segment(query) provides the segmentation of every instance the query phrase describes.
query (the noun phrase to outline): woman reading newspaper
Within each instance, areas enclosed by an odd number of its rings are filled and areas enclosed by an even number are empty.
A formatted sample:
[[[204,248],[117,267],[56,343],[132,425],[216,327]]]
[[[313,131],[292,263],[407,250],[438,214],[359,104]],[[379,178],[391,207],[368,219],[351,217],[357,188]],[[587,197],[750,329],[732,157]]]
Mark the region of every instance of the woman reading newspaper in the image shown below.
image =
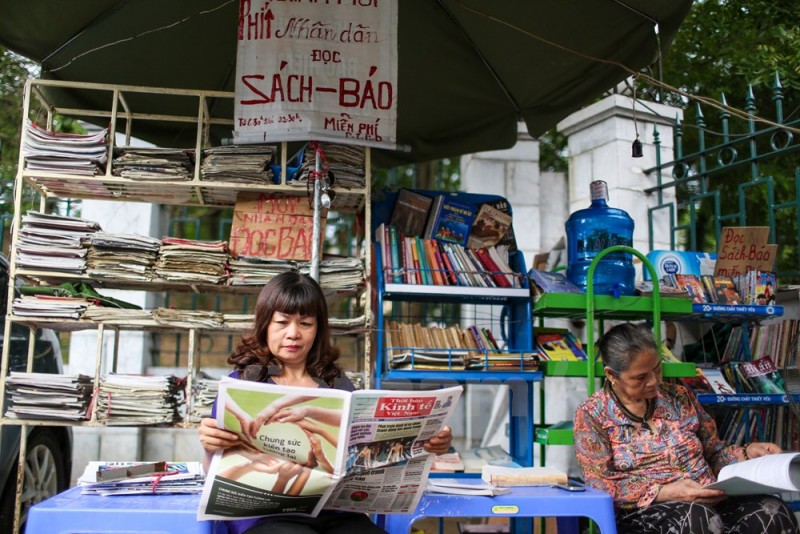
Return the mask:
[[[329,388],[353,391],[354,386],[337,364],[338,350],[331,345],[326,302],[319,285],[311,277],[288,271],[273,278],[262,288],[256,303],[253,330],[244,338],[227,360],[236,367],[230,376],[240,379],[290,386]],[[291,516],[235,520],[227,522],[229,532],[237,534],[326,533],[375,533],[384,532],[363,513],[324,511],[317,517]],[[255,435],[262,426],[277,421],[301,421],[312,419],[323,422],[329,417],[337,417],[332,413],[302,413],[306,408],[297,406],[305,397],[283,397],[280,405],[268,405],[254,418],[233,404],[224,407],[237,418],[246,434]],[[204,466],[208,469],[211,458],[216,451],[244,450],[248,448],[236,433],[218,428],[214,412],[211,418],[202,419],[199,429],[200,442],[206,452]],[[309,461],[324,465],[327,460],[318,444],[320,439],[331,439],[319,425],[305,424],[303,429],[312,445]],[[436,454],[446,453],[453,439],[450,429],[445,427],[440,433],[425,444],[425,449]],[[253,457],[253,469],[280,472],[280,467]]]

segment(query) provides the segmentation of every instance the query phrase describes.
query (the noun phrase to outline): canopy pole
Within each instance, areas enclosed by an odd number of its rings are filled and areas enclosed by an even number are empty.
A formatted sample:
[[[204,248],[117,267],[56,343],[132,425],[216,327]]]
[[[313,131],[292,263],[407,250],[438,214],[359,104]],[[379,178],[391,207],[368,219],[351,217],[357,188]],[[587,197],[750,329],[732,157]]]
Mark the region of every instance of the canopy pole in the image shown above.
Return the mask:
[[[322,165],[320,151],[315,149],[315,165],[313,197],[313,220],[312,243],[310,276],[319,283],[319,274],[321,231],[321,169]]]

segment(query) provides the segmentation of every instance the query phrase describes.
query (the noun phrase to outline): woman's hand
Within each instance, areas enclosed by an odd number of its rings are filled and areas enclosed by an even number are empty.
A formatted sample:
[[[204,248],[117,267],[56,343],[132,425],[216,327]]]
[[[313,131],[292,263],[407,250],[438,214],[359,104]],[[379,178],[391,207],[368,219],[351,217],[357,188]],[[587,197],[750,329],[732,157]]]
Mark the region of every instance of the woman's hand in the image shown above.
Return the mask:
[[[681,501],[696,502],[702,504],[714,505],[720,502],[725,498],[725,494],[723,490],[715,489],[708,489],[695,481],[690,479],[682,479],[662,486],[655,500],[656,502],[673,501]]]
[[[450,449],[453,437],[451,429],[447,426],[444,426],[437,435],[425,442],[423,446],[426,451],[439,455],[445,453]]]
[[[746,446],[745,453],[748,458],[752,459],[767,455],[776,454],[783,452],[781,448],[777,445],[772,443],[757,442],[753,442]]]
[[[301,406],[299,407],[285,408],[281,410],[272,417],[272,422],[276,422],[285,423],[302,421],[309,416],[309,409],[305,406]]]
[[[202,446],[208,453],[212,453],[230,448],[241,444],[239,437],[236,433],[227,430],[219,429],[215,419],[211,418],[203,418],[198,429],[199,437]]]

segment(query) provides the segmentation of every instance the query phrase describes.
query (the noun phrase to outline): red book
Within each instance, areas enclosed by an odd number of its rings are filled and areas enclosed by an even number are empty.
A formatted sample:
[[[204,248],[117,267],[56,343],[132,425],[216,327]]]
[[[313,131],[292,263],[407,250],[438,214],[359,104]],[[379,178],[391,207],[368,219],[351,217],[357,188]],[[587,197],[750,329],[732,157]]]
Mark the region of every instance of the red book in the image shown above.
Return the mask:
[[[422,242],[428,261],[430,268],[430,273],[433,279],[434,285],[446,285],[442,271],[442,269],[436,257],[434,250],[433,240],[422,240]]]
[[[479,248],[477,249],[472,249],[487,271],[489,271],[493,279],[498,287],[510,288],[512,286],[506,276],[502,274],[502,271],[494,261],[486,248]]]
[[[459,285],[459,283],[454,267],[451,262],[449,257],[446,252],[440,247],[444,246],[437,241],[433,240],[434,244],[436,247],[438,255],[446,271],[446,276],[449,280],[450,285]]]

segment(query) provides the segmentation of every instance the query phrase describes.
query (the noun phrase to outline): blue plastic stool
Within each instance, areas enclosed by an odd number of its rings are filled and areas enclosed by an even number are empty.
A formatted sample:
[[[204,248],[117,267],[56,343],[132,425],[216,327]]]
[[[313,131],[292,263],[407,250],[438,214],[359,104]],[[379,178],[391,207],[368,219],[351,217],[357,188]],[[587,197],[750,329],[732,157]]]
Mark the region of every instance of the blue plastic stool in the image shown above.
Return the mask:
[[[213,521],[197,521],[196,517],[200,499],[200,494],[185,495],[181,494],[137,495],[111,496],[83,495],[80,487],[75,487],[35,505],[30,509],[25,530],[26,534],[103,534],[128,533],[151,534],[211,534],[213,530]]]
[[[616,525],[612,498],[609,494],[589,488],[582,492],[572,492],[545,486],[529,487],[513,487],[511,493],[493,497],[452,495],[426,492],[422,497],[415,511],[409,514],[394,514],[379,516],[378,523],[391,534],[407,534],[415,521],[424,517],[499,517],[514,519],[537,517],[557,517],[559,534],[578,533],[578,517],[587,517],[594,521],[602,534],[616,534]],[[532,531],[531,521],[527,521],[515,526],[514,532]]]

